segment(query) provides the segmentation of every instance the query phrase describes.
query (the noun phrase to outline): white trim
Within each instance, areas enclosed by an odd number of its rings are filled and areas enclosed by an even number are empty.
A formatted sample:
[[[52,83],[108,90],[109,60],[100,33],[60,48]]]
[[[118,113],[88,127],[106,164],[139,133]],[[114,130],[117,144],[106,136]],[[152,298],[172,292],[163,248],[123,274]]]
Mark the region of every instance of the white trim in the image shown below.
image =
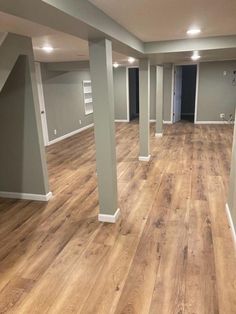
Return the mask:
[[[101,222],[112,223],[116,223],[119,218],[120,214],[120,209],[118,208],[114,214],[114,215],[103,214],[99,214],[98,216],[98,220]]]
[[[139,65],[124,65],[128,68],[139,68]]]
[[[163,120],[163,124],[172,124],[172,121]],[[156,122],[156,119],[150,119],[150,121],[149,119],[150,123]]]
[[[151,155],[147,156],[139,156],[139,161],[143,161],[147,162],[150,161]]]
[[[127,103],[127,122],[130,122],[130,110],[129,95],[129,69],[130,68],[126,67],[126,95],[127,99],[126,97]]]
[[[198,62],[186,61],[188,62],[175,63],[176,66],[180,66],[193,65],[197,65],[200,63]],[[206,62],[208,62],[207,60]]]
[[[228,123],[227,121],[195,121],[195,124],[230,124],[232,123]]]
[[[49,200],[52,196],[52,192],[49,192],[49,193],[45,195],[37,194],[22,193],[14,192],[10,192],[0,191],[0,197],[4,198],[21,199],[29,200],[40,201],[45,201],[45,202]]]
[[[162,137],[163,135],[163,133],[155,133],[155,137]]]
[[[37,86],[39,103],[40,116],[42,128],[44,144],[46,146],[48,146],[49,142],[48,131],[47,122],[47,118],[46,111],[44,94],[43,87],[41,69],[41,67],[39,62],[35,62],[35,74]],[[44,112],[42,115],[41,111],[45,111]]]
[[[199,88],[199,80],[200,74],[199,76],[200,70],[200,65],[201,64],[197,63],[197,67],[196,82],[195,97],[195,108],[194,117],[194,121],[195,125],[197,122],[198,108],[198,104]]]
[[[231,214],[228,203],[227,203],[225,207],[226,212],[228,221],[230,227],[233,240],[235,247],[236,250],[236,233],[234,225]]]
[[[182,80],[183,76],[183,65],[181,64],[174,64],[173,84],[173,104],[172,109],[173,107],[172,117],[172,121],[173,123],[177,123],[177,122],[181,121],[181,117],[182,111],[181,113],[182,105],[182,94],[183,84]],[[176,91],[177,79],[176,81],[177,73],[177,68],[178,68],[181,74],[181,89],[180,87],[181,95],[180,108],[178,105],[178,119],[176,122],[176,96]],[[179,79],[178,77],[178,81],[179,83]]]
[[[56,143],[60,141],[70,137],[79,133],[85,130],[94,126],[93,122],[92,124],[86,126],[71,132],[64,135],[53,140],[49,141],[48,145],[51,145]]]
[[[130,121],[126,119],[116,119],[115,122],[126,122],[126,123]]]

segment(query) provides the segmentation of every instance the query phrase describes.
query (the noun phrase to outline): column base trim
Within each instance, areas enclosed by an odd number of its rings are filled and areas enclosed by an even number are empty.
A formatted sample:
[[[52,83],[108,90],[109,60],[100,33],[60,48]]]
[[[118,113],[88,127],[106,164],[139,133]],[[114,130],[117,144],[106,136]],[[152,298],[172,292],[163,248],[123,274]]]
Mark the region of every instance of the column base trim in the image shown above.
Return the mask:
[[[99,214],[98,216],[98,220],[101,222],[112,223],[116,223],[120,216],[120,209],[118,208],[115,213],[114,215],[103,214]]]
[[[235,248],[236,250],[236,233],[234,225],[231,214],[230,209],[228,204],[227,202],[225,208],[228,221],[230,227],[233,240]]]
[[[163,133],[155,133],[155,137],[162,137],[163,135]]]
[[[147,162],[150,161],[151,155],[147,156],[139,156],[139,161],[143,161]]]
[[[22,199],[27,200],[40,201],[44,201],[46,202],[50,200],[52,196],[52,192],[49,192],[49,193],[45,195],[37,194],[22,193],[14,192],[10,192],[0,191],[0,197],[5,198]]]

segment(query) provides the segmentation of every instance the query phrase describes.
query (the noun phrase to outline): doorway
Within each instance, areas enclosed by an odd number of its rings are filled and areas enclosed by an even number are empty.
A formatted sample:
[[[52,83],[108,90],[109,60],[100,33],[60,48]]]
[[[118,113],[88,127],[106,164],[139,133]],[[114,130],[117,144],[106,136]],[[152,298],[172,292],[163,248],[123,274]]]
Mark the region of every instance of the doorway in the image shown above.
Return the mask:
[[[175,67],[174,76],[174,87],[173,110],[173,124],[181,120],[185,121],[194,122],[195,116],[196,89],[197,77],[197,65],[181,65]]]
[[[44,100],[43,87],[41,71],[40,63],[39,62],[35,62],[35,71],[37,86],[39,99],[40,113],[41,117],[42,129],[43,135],[44,145],[47,146],[49,142],[48,133],[47,123],[46,114],[45,104]]]
[[[130,115],[130,121],[135,119],[139,117],[139,69],[137,68],[129,68],[129,97]]]

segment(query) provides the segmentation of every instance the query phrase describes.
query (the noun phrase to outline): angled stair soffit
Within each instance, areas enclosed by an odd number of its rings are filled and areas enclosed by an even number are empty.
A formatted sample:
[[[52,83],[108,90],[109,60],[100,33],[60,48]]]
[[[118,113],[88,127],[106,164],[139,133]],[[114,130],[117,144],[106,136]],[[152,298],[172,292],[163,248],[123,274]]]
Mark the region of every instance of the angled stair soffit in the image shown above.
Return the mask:
[[[10,34],[0,33],[0,93],[1,92],[9,76],[12,71],[17,60],[19,56],[24,55],[26,55],[30,57],[33,57],[33,53],[32,48],[31,39],[29,38],[13,34]]]

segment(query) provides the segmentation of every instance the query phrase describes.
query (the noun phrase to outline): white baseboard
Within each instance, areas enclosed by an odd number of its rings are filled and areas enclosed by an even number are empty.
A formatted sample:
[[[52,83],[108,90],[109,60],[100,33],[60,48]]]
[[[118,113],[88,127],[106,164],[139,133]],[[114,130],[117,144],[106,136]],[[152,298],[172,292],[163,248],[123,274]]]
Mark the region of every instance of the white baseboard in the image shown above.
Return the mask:
[[[231,230],[232,237],[234,242],[235,248],[236,250],[236,233],[234,225],[231,214],[228,203],[227,203],[225,207],[228,220],[229,225]]]
[[[233,122],[229,123],[226,121],[195,121],[195,124],[217,124],[215,125],[220,124],[227,124],[225,125],[230,124],[234,124],[232,123]]]
[[[139,161],[143,161],[147,162],[150,161],[151,155],[147,156],[139,156]]]
[[[129,122],[129,120],[125,119],[116,119],[115,122]]]
[[[45,202],[49,200],[52,196],[52,192],[49,192],[49,193],[45,195],[37,194],[22,193],[8,192],[0,191],[0,197],[4,198],[21,199],[28,200],[41,201],[45,201]]]
[[[155,137],[162,137],[163,135],[163,133],[155,133]]]
[[[58,142],[65,139],[77,134],[85,130],[94,126],[94,124],[91,124],[86,126],[71,132],[57,138],[53,140],[49,141],[47,146],[49,146]]]
[[[163,120],[163,124],[172,124],[172,121],[167,121]],[[156,122],[156,119],[150,119],[151,124],[152,122]]]
[[[99,214],[98,216],[98,220],[101,222],[114,223],[116,223],[120,215],[120,209],[118,208],[114,215],[103,214]]]

